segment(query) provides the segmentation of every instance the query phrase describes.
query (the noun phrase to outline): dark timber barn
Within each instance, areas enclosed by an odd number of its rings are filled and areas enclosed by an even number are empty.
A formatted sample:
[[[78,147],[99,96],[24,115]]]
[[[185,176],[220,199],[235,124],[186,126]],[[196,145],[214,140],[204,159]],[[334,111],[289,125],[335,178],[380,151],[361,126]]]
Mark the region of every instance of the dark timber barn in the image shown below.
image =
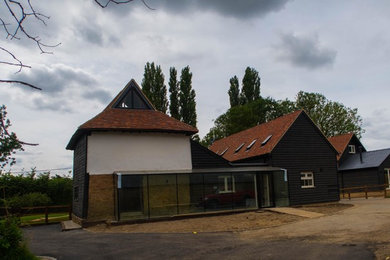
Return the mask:
[[[339,195],[336,158],[337,152],[327,139],[304,111],[297,111],[268,122],[240,132],[214,142],[210,147],[211,150],[233,163],[261,163],[265,165],[284,169],[286,173],[286,178],[288,181],[288,188],[290,205],[295,205],[320,202],[339,201]]]
[[[347,134],[341,135],[329,138],[329,140],[339,152],[338,161],[339,180],[340,188],[344,188],[368,186],[372,186],[385,184],[390,189],[390,149],[384,149],[371,151],[367,151],[356,136],[356,135],[352,133]]]

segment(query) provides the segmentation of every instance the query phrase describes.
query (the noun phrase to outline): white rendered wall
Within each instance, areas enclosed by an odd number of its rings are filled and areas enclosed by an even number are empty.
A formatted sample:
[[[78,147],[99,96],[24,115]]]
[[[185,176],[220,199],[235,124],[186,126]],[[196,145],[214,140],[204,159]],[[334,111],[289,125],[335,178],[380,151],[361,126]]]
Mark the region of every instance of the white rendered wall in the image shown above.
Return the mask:
[[[147,171],[168,171],[187,170],[192,169],[190,141],[189,137],[182,134],[143,133],[94,132],[88,137],[87,164],[87,172],[92,175],[97,174],[110,174],[116,171],[140,171],[140,173],[147,173]]]

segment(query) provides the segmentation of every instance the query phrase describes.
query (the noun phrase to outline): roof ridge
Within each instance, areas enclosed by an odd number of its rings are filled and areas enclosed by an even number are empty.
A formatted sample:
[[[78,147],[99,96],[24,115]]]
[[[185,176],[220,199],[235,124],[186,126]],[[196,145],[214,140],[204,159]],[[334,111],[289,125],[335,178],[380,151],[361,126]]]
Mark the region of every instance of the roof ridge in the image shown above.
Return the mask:
[[[341,134],[329,137],[327,138],[330,139],[335,138],[339,138],[345,136],[351,135],[352,137],[354,134],[354,132],[350,132],[342,134]]]
[[[369,153],[382,151],[389,150],[390,152],[390,148],[382,148],[380,149],[374,150],[362,152],[363,153]],[[359,154],[359,152],[355,153],[358,154]]]
[[[304,110],[297,110],[293,112],[292,112],[276,118],[274,119],[260,124],[235,133],[223,138],[216,140],[214,143],[218,142],[227,138],[234,138],[234,137],[247,131],[252,131],[257,128],[264,127],[264,125],[266,125],[276,121],[279,121],[286,118],[286,117],[290,116],[295,113],[299,114]]]

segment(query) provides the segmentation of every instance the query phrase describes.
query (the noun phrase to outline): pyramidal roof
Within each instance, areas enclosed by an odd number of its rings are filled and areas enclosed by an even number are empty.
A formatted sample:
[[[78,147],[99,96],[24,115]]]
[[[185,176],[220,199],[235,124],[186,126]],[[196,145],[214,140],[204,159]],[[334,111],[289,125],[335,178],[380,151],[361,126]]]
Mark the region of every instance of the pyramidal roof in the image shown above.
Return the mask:
[[[305,114],[304,110],[300,110],[280,117],[273,120],[240,132],[214,142],[209,148],[209,149],[230,161],[236,161],[265,154],[271,153],[274,148],[279,142],[290,127],[301,114]]]
[[[66,149],[70,150],[74,150],[76,144],[79,137],[86,133],[93,131],[105,131],[156,132],[181,133],[191,135],[199,132],[196,128],[173,118],[155,109],[153,105],[144,94],[133,78],[125,87],[109,104],[103,111],[80,126],[78,128],[67,145]]]

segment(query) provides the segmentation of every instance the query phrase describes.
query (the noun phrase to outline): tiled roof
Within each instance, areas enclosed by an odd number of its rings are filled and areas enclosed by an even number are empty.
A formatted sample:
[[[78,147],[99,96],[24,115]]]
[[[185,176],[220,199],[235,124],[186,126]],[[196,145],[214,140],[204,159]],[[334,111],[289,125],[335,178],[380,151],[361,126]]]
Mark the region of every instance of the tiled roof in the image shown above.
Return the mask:
[[[181,132],[189,134],[194,134],[198,132],[198,130],[191,126],[173,118],[159,111],[153,110],[144,110],[112,108],[108,108],[90,120],[80,126],[79,129],[98,130],[133,130],[140,131],[145,130],[152,131],[175,132]]]
[[[299,110],[263,124],[251,128],[237,133],[222,139],[216,141],[211,145],[209,149],[219,154],[226,150],[226,152],[221,156],[230,161],[235,161],[271,153],[274,148],[301,113],[306,113],[302,110]],[[246,148],[255,140],[257,141],[247,150]],[[234,151],[243,144],[242,148],[237,152]],[[262,144],[268,137],[269,139],[264,145]]]
[[[199,131],[196,128],[173,118],[159,111],[152,109],[136,109],[116,108],[112,105],[119,99],[126,88],[133,87],[137,87],[139,92],[140,90],[133,79],[114,99],[103,111],[93,118],[81,125],[71,139],[66,148],[73,150],[79,136],[86,132],[94,130],[118,131],[133,131],[158,132],[183,133],[189,135],[195,134]],[[142,90],[140,93],[143,95]]]
[[[366,152],[362,152],[362,162],[360,159],[360,154],[358,153],[351,155],[339,168],[340,171],[368,168],[378,167],[382,164],[384,160],[390,156],[390,149],[381,149],[383,150],[378,150]]]
[[[329,141],[334,147],[337,151],[338,152],[337,159],[338,161],[344,152],[348,145],[354,135],[353,133],[346,133],[348,134],[344,134],[336,136],[335,136],[328,138]]]

